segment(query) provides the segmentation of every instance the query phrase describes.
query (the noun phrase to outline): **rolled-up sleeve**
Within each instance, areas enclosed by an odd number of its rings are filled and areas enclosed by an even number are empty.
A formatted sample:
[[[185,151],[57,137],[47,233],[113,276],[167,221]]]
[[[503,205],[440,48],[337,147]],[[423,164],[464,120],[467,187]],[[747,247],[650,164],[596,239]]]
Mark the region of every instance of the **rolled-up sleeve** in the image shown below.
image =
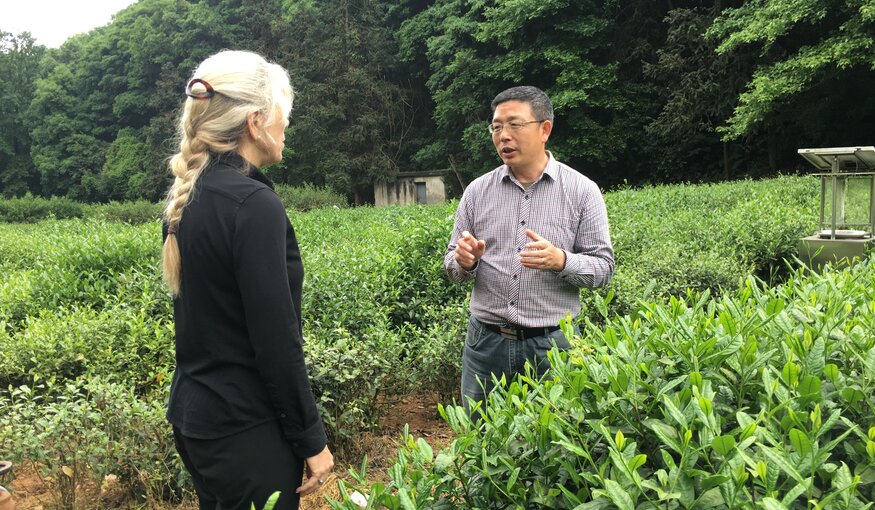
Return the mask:
[[[234,268],[242,299],[248,332],[259,370],[282,428],[296,455],[306,458],[319,453],[328,442],[310,385],[304,355],[301,336],[290,289],[286,253],[287,219],[281,201],[273,192],[265,188],[251,194],[240,207],[236,216],[234,239]]]

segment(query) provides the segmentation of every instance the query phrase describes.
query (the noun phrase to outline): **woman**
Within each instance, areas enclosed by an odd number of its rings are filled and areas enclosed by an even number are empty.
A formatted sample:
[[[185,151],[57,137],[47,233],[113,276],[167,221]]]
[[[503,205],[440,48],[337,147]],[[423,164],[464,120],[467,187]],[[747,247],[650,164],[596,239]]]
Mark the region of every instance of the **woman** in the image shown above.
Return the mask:
[[[281,202],[258,167],[280,162],[293,96],[286,70],[250,52],[224,51],[205,59],[186,86],[187,99],[178,125],[179,152],[169,161],[175,180],[169,192],[164,218],[163,268],[165,281],[174,295],[177,367],[173,377],[167,416],[172,425],[177,449],[194,482],[201,509],[250,509],[253,502],[260,509],[275,490],[283,492],[275,509],[298,508],[299,497],[317,490],[333,467],[333,459],[309,383],[302,349],[301,318],[302,264],[295,235]],[[301,485],[305,467],[309,478]]]

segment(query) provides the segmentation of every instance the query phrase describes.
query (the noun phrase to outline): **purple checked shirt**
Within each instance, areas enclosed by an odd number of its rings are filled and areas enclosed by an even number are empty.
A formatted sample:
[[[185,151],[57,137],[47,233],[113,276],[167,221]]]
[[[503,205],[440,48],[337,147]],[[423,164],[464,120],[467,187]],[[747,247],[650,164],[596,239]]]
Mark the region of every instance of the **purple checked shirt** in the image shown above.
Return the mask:
[[[497,324],[510,323],[525,327],[553,327],[568,313],[576,317],[580,312],[579,288],[600,288],[608,283],[615,267],[605,204],[599,189],[595,183],[573,169],[559,162],[548,151],[549,161],[541,178],[525,190],[505,164],[474,180],[466,189],[458,207],[451,239],[445,255],[445,269],[451,279],[459,283],[474,278],[474,286],[471,298],[471,314],[483,323]],[[557,272],[525,268],[520,263],[519,254],[531,240],[525,234],[526,229],[532,230],[566,253],[565,269]],[[457,265],[454,256],[457,241],[465,230],[486,243],[485,253],[470,272]]]

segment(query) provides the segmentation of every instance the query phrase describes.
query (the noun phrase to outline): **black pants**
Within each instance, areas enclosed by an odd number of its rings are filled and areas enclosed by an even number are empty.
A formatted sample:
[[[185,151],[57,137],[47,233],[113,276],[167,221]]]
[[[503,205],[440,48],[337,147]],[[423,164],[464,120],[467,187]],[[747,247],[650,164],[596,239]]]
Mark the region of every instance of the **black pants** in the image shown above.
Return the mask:
[[[295,456],[282,433],[278,422],[272,421],[248,430],[222,438],[209,440],[195,439],[183,436],[175,426],[173,430],[176,447],[193,480],[201,510],[250,510],[254,502],[256,510],[261,510],[270,496],[277,491],[282,492],[274,510],[293,510],[299,507],[299,496],[295,491],[301,484],[305,460]]]

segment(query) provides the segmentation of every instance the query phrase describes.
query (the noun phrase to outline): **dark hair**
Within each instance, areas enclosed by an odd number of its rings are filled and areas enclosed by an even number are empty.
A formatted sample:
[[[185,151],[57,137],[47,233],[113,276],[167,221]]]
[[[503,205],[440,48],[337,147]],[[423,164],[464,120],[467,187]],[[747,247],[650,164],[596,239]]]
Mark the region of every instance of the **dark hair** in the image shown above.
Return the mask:
[[[537,120],[548,120],[553,122],[554,118],[553,107],[549,97],[541,90],[532,86],[517,86],[505,90],[497,95],[493,100],[491,104],[491,109],[493,113],[498,105],[506,101],[515,100],[530,104],[533,114]]]

